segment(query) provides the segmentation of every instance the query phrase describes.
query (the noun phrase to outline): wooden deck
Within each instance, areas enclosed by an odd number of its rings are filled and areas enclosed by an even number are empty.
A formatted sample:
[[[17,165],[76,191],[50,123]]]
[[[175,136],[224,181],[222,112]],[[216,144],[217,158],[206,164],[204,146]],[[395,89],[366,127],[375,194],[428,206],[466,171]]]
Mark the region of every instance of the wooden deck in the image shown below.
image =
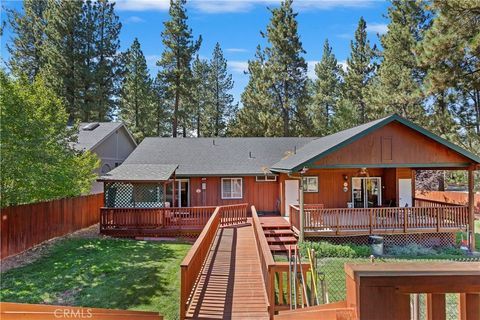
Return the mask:
[[[186,314],[187,319],[269,319],[267,298],[253,229],[250,218],[246,224],[222,227],[218,231],[207,257],[205,265],[200,275],[198,284],[194,292],[190,306]]]

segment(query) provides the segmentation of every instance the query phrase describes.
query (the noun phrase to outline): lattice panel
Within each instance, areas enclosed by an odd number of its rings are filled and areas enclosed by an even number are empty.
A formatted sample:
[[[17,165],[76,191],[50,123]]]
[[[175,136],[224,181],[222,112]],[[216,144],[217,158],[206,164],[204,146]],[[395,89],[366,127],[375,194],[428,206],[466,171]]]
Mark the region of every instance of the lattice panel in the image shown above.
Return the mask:
[[[138,184],[122,182],[105,182],[105,206],[112,208],[155,208],[164,206],[163,196],[164,192],[162,184]]]
[[[384,239],[384,246],[403,246],[414,243],[427,247],[450,246],[455,245],[455,234],[451,233],[420,233],[418,234],[403,234],[385,235],[381,235]],[[340,236],[336,237],[321,237],[309,238],[310,240],[317,241],[326,241],[335,244],[344,244],[351,243],[359,245],[368,245],[368,236]]]

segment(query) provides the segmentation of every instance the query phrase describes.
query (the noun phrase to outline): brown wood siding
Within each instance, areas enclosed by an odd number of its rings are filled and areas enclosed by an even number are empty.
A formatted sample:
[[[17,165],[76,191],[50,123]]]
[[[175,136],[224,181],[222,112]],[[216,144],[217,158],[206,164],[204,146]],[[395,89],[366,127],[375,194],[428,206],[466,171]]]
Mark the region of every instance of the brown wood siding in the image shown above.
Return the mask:
[[[352,177],[366,177],[360,174],[360,169],[309,169],[305,176],[318,176],[319,188],[319,192],[304,192],[304,200],[306,204],[324,204],[325,208],[343,208],[347,207],[347,202],[352,201]],[[396,169],[371,168],[367,170],[370,177],[382,177],[382,203],[387,204],[392,200],[392,206],[398,204],[398,179],[411,177],[411,169],[408,168]],[[286,180],[290,179],[286,174],[281,174],[279,181],[283,187]],[[344,176],[348,176],[348,192],[343,192]],[[285,215],[283,202],[284,200],[284,193],[282,188],[281,194],[282,198],[281,212]]]
[[[362,164],[416,164],[471,163],[469,159],[417,132],[399,123],[393,122],[381,128],[317,161],[314,165]]]
[[[190,178],[190,206],[208,206],[225,205],[245,203],[249,203],[249,210],[251,205],[254,205],[258,211],[264,211],[271,212],[279,210],[279,180],[270,182],[257,182],[254,176],[244,176],[243,179],[243,199],[221,199],[221,177],[207,177],[202,181],[202,177],[194,177]],[[202,182],[206,182],[206,190],[201,190]],[[202,191],[200,193],[196,192],[198,188]]]

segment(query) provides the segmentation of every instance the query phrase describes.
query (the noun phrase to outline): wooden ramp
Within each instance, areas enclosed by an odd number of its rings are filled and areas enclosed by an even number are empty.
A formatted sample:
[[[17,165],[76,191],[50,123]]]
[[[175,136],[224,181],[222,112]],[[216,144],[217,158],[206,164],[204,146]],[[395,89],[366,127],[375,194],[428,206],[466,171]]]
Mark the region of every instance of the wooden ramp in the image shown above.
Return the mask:
[[[253,228],[249,218],[248,223],[220,228],[213,243],[200,276],[198,285],[195,291],[189,308],[186,315],[187,319],[269,319],[267,300]]]

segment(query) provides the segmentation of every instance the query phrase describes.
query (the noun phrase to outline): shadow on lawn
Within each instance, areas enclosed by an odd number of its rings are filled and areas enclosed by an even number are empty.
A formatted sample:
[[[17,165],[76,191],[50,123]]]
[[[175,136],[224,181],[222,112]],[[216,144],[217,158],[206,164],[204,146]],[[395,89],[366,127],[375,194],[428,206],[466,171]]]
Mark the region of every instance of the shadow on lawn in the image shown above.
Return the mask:
[[[178,250],[183,245],[127,240],[95,239],[73,239],[64,241],[53,247],[50,254],[29,265],[2,273],[1,300],[17,302],[58,304],[82,306],[125,309],[143,305],[150,305],[153,297],[172,295],[177,286],[179,264],[184,254],[184,250]]]

